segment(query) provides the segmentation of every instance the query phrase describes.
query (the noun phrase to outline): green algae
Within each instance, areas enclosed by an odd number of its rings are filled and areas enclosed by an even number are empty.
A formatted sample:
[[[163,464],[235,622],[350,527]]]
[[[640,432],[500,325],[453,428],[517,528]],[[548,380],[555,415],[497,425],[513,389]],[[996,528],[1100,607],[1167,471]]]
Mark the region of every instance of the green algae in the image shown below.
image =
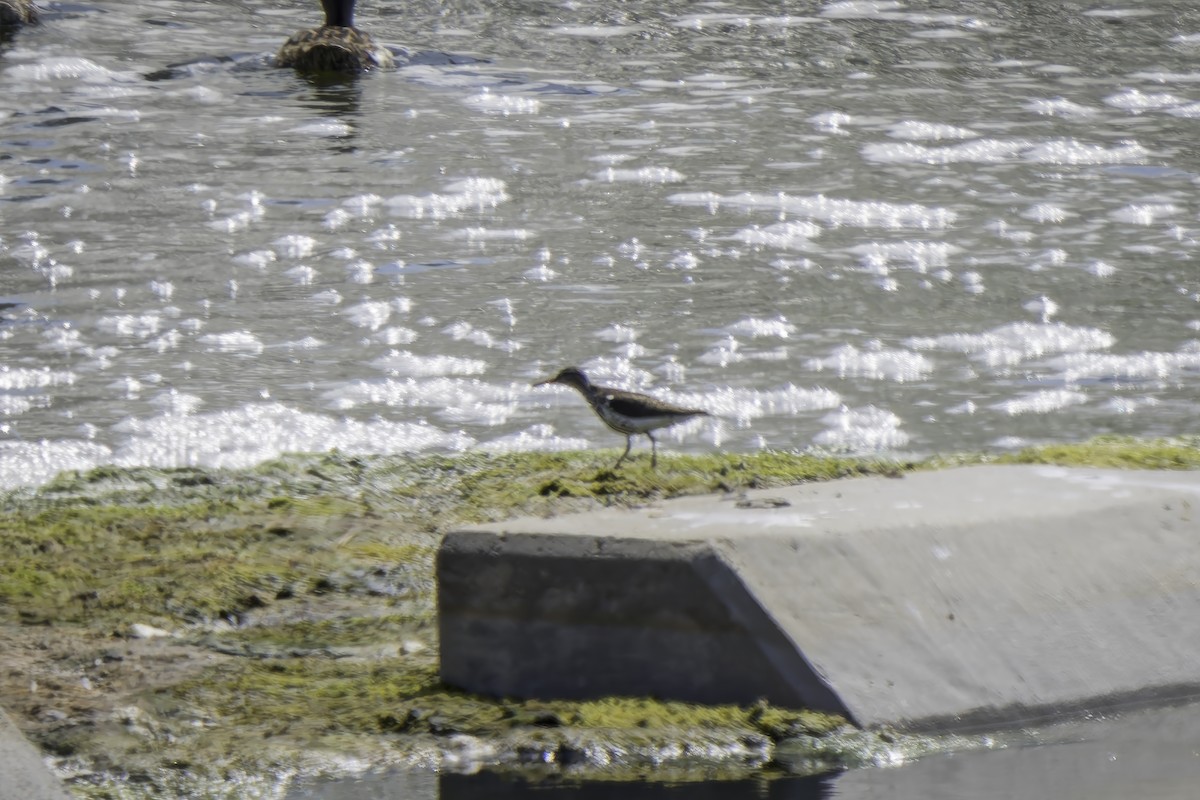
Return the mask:
[[[448,689],[439,682],[435,661],[408,657],[363,661],[322,658],[299,658],[277,663],[254,661],[213,669],[170,690],[175,697],[188,704],[208,708],[244,731],[265,725],[273,731],[370,734],[395,733],[468,734],[478,736],[496,736],[519,728],[570,728],[608,731],[635,730],[725,729],[755,731],[776,739],[802,734],[819,735],[845,726],[845,720],[835,715],[774,707],[762,702],[752,705],[703,705],[646,698],[615,697],[586,701],[496,699]]]
[[[952,456],[911,463],[786,453],[663,455],[655,471],[642,456],[613,471],[614,452],[352,457],[338,453],[286,455],[248,470],[101,469],[61,475],[43,488],[0,496],[0,624],[20,630],[85,631],[96,643],[141,621],[173,630],[172,651],[204,655],[190,667],[121,702],[141,709],[147,720],[113,723],[98,715],[30,733],[46,747],[112,773],[143,770],[152,797],[182,773],[292,771],[312,752],[371,753],[383,761],[412,753],[413,763],[428,763],[445,743],[463,736],[504,743],[497,761],[522,762],[532,751],[543,764],[607,746],[614,758],[604,774],[626,775],[624,763],[643,747],[650,765],[668,742],[742,742],[787,743],[793,761],[825,768],[856,746],[839,718],[765,705],[709,707],[634,697],[579,702],[485,698],[451,690],[438,682],[433,560],[440,533],[471,522],[610,506],[633,506],[671,496],[753,489],[871,474],[898,476],[909,470],[978,463],[1023,463],[1142,468],[1200,468],[1200,439],[1142,441],[1109,437],[1083,443],[1034,447],[1013,454]],[[107,659],[108,650],[93,643],[70,663]],[[15,698],[18,709],[44,707],[47,698]]]
[[[249,609],[324,586],[354,564],[399,563],[432,557],[433,543],[390,542],[383,533],[339,547],[337,526],[309,523],[301,518],[267,516],[262,509],[222,502],[165,506],[78,505],[0,516],[0,605],[27,621],[98,625],[134,620],[159,624],[236,619]]]
[[[10,492],[0,503],[9,512],[0,519],[0,603],[26,620],[99,625],[130,618],[160,624],[242,618],[248,609],[344,583],[347,570],[373,563],[429,562],[436,540],[388,536],[388,526],[432,533],[465,523],[610,505],[633,505],[653,499],[718,491],[734,491],[906,469],[891,462],[764,452],[750,455],[665,456],[655,471],[646,459],[635,459],[623,470],[613,471],[608,454],[591,452],[411,457],[348,457],[338,453],[285,456],[246,471],[99,467],[90,471],[64,473],[37,492]]]
[[[1109,436],[1096,438],[1084,443],[1052,444],[1027,448],[996,458],[996,463],[1026,464],[1050,464],[1062,466],[1137,469],[1200,469],[1200,439],[1188,438],[1140,440],[1129,437]]]

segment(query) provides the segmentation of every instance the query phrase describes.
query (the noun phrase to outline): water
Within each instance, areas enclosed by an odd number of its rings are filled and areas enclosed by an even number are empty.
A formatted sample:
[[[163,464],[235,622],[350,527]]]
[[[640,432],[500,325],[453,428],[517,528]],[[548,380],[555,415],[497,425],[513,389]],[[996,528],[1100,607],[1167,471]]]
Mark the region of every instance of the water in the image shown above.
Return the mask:
[[[290,449],[389,452],[553,449],[620,445],[568,389],[530,389],[529,382],[573,362],[601,379],[710,409],[718,416],[663,434],[667,448],[687,451],[827,448],[858,453],[993,450],[1114,433],[1154,436],[1193,432],[1200,364],[1197,252],[1200,11],[1192,2],[1115,3],[761,2],[365,2],[359,23],[409,54],[406,68],[349,81],[313,82],[265,63],[288,33],[319,18],[317,3],[250,0],[237,4],[160,0],[49,5],[44,24],[5,38],[0,59],[0,486],[37,485],[58,470],[103,464],[249,465]]]
[[[1200,746],[1195,727],[1196,705],[1171,709],[1128,713],[1117,719],[1081,721],[997,739],[995,749],[930,756],[906,765],[858,769],[836,774],[778,779],[668,784],[649,782],[639,784],[561,780],[526,781],[485,773],[466,775],[417,773],[365,776],[361,779],[297,786],[285,800],[360,800],[554,800],[605,800],[618,795],[626,800],[885,800],[1031,800],[1039,797],[1060,800],[1177,800],[1194,796],[1200,773]]]
[[[1190,0],[1029,3],[774,0],[577,2],[365,1],[359,22],[383,41],[408,49],[407,67],[354,80],[313,82],[265,63],[290,32],[318,20],[317,3],[292,0],[97,2],[47,4],[44,24],[0,39],[0,488],[43,483],[59,470],[102,464],[248,466],[285,451],[413,452],[504,451],[620,445],[568,390],[530,389],[529,382],[575,362],[601,378],[715,412],[664,437],[669,450],[831,449],[862,453],[992,450],[1113,433],[1153,436],[1194,432],[1200,371],[1199,169],[1200,9]],[[1195,715],[1105,727],[1102,737],[1133,730],[1119,745],[1069,745],[931,758],[900,770],[867,770],[777,790],[818,797],[1177,797],[1196,781]]]

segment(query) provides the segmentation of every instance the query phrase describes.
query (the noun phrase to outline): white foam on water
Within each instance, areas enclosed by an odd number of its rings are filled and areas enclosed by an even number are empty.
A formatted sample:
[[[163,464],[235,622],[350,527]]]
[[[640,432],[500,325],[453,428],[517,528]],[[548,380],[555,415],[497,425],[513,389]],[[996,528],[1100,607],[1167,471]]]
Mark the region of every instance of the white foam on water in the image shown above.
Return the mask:
[[[563,437],[556,434],[553,426],[548,424],[535,424],[526,429],[490,440],[481,442],[477,445],[478,449],[494,453],[541,451],[585,450],[592,444],[587,439],[575,437]]]
[[[256,221],[262,218],[264,214],[263,209],[258,209],[236,212],[223,218],[211,220],[209,227],[219,232],[228,233],[237,233],[248,229]]]
[[[843,408],[822,418],[821,422],[827,426],[826,430],[816,435],[812,441],[819,446],[852,453],[867,453],[897,450],[907,445],[911,438],[900,428],[902,421],[892,412],[873,406],[852,409]]]
[[[223,333],[202,335],[197,338],[197,342],[203,346],[207,352],[216,353],[257,355],[262,353],[265,345],[250,331],[243,330]]]
[[[774,319],[766,319],[750,317],[738,321],[727,326],[723,330],[733,335],[748,336],[753,339],[765,337],[774,337],[786,339],[797,332],[798,328],[781,316]]]
[[[1018,158],[1036,163],[1049,164],[1141,164],[1149,157],[1149,151],[1135,142],[1125,142],[1109,147],[1081,142],[1074,139],[1060,139],[1041,141],[1018,139],[1011,140],[979,139],[948,146],[932,147],[909,143],[871,143],[864,145],[862,151],[864,158],[881,163],[914,163],[935,164],[968,163],[1002,163]]]
[[[490,89],[485,87],[477,94],[466,97],[463,102],[474,109],[487,114],[504,116],[537,114],[541,108],[541,101],[535,98],[514,95],[493,93]]]
[[[591,25],[563,25],[546,29],[548,32],[566,36],[604,39],[635,34],[644,28],[639,25],[611,25],[607,26]]]
[[[736,338],[731,335],[713,344],[707,351],[696,358],[697,362],[723,368],[735,363],[743,362],[747,356],[739,352],[740,344]]]
[[[517,404],[476,403],[464,404],[460,401],[459,405],[448,405],[435,411],[435,415],[440,419],[456,424],[494,427],[506,423],[512,416],[517,409]]]
[[[50,402],[49,396],[41,395],[26,395],[16,396],[4,394],[0,394],[0,417],[9,417],[23,414],[35,408],[48,406]]]
[[[1022,155],[1025,160],[1042,164],[1069,165],[1114,164],[1140,164],[1145,162],[1150,154],[1148,150],[1139,144],[1131,141],[1117,144],[1112,147],[1084,143],[1073,139],[1061,139],[1035,145]]]
[[[809,117],[808,121],[818,130],[829,133],[846,133],[841,129],[845,126],[853,124],[861,124],[861,121],[844,112],[838,111],[826,111]]]
[[[1200,350],[1185,348],[1178,352],[1147,352],[1125,354],[1069,353],[1049,361],[1050,367],[1058,370],[1067,383],[1076,383],[1083,380],[1120,381],[1155,381],[1161,383],[1170,383],[1176,381],[1183,370],[1200,370]]]
[[[889,126],[888,135],[894,138],[908,140],[934,140],[957,139],[969,139],[979,137],[978,133],[970,129],[946,124],[912,120],[906,120]]]
[[[1051,203],[1037,203],[1022,212],[1020,216],[1042,224],[1057,224],[1061,223],[1074,214],[1061,206]]]
[[[386,301],[366,301],[347,308],[341,311],[354,326],[368,328],[373,332],[377,331],[388,321],[392,312],[392,305]]]
[[[142,390],[144,388],[142,383],[131,376],[125,376],[108,384],[106,388],[113,389],[119,391],[125,399],[135,399],[139,397]]]
[[[422,377],[452,375],[472,375],[481,374],[487,371],[487,365],[485,361],[442,355],[423,356],[407,351],[392,350],[386,355],[374,359],[369,363],[376,368],[397,375]]]
[[[520,400],[529,394],[529,387],[522,385],[496,385],[475,379],[451,377],[415,378],[411,377],[353,381],[326,391],[322,396],[328,407],[340,411],[374,405],[397,409],[424,408],[432,409],[440,416],[461,422],[470,421],[490,426],[504,423],[519,410]]]
[[[859,257],[860,262],[866,267],[882,267],[896,261],[908,263],[916,273],[924,274],[931,270],[946,267],[951,255],[960,252],[961,248],[950,243],[937,241],[901,241],[899,242],[872,242],[852,247],[848,250]]]
[[[1151,93],[1144,93],[1135,88],[1131,88],[1108,96],[1102,100],[1107,105],[1136,114],[1142,113],[1146,111],[1163,109],[1167,107],[1183,105],[1190,102],[1189,100],[1167,92]]]
[[[354,219],[353,215],[347,210],[338,208],[340,209],[334,209],[327,213],[323,219],[323,223],[325,228],[330,231],[336,231],[344,227]]]
[[[454,231],[450,237],[454,239],[462,239],[470,242],[503,241],[525,241],[535,236],[534,232],[524,228],[504,229],[492,229],[480,227],[471,227]]]
[[[1130,204],[1110,213],[1110,217],[1119,222],[1138,225],[1152,225],[1157,223],[1162,219],[1171,217],[1180,213],[1182,209],[1172,203],[1142,203],[1140,204]]]
[[[639,336],[639,332],[635,327],[612,323],[607,327],[595,333],[596,338],[606,341],[620,343],[628,343],[635,342]]]
[[[343,300],[342,295],[335,289],[327,289],[310,296],[309,300],[321,305],[327,305],[331,306],[340,304]]]
[[[393,250],[395,245],[402,239],[402,232],[393,224],[389,223],[383,227],[373,231],[365,237],[365,241],[380,250]],[[379,199],[382,204],[382,198]]]
[[[1195,83],[1200,82],[1200,72],[1187,72],[1183,73],[1158,70],[1148,70],[1144,71],[1137,71],[1130,74],[1131,78],[1160,84],[1171,83]]]
[[[510,198],[506,191],[505,181],[492,178],[469,178],[449,184],[443,192],[424,195],[397,195],[387,199],[386,204],[392,213],[415,219],[429,218],[437,220],[449,218],[470,210],[484,211],[493,209]]]
[[[39,348],[53,351],[64,352],[80,351],[86,354],[92,350],[91,346],[84,340],[81,332],[77,329],[61,327],[55,327],[43,332],[42,337],[45,343]]]
[[[1132,415],[1140,412],[1144,409],[1152,409],[1161,405],[1161,401],[1156,398],[1150,397],[1135,398],[1131,397],[1118,397],[1110,397],[1103,405],[1104,409],[1113,413],[1125,415]]]
[[[497,349],[507,353],[511,353],[522,348],[522,343],[508,339],[498,339],[487,331],[479,329],[464,321],[458,321],[444,328],[442,332],[456,341],[466,341],[479,346],[491,349]]]
[[[17,367],[6,365],[0,365],[0,391],[7,392],[26,391],[54,387],[73,386],[77,380],[77,376],[75,372],[60,370],[53,370],[48,367],[33,368]]]
[[[610,167],[594,173],[592,177],[598,182],[613,183],[624,182],[646,184],[658,184],[675,183],[685,180],[686,176],[676,170],[666,167],[657,167],[650,166],[634,169],[621,169]]]
[[[1022,395],[1016,398],[991,405],[990,408],[1011,416],[1027,414],[1047,414],[1087,402],[1087,395],[1081,392],[1067,389],[1049,389]]]
[[[218,90],[205,86],[194,86],[175,93],[171,93],[171,96],[184,98],[189,102],[198,103],[202,105],[218,105],[228,102],[227,96]]]
[[[99,84],[124,81],[141,80],[135,73],[113,71],[85,58],[75,57],[48,57],[33,63],[15,65],[4,70],[4,74],[13,85],[30,82],[41,82],[71,80]]]
[[[96,327],[102,332],[122,337],[147,338],[158,333],[162,323],[162,317],[160,313],[154,312],[140,315],[131,314],[102,317],[97,320]]]
[[[341,205],[356,217],[361,218],[369,217],[376,208],[383,204],[385,198],[373,193],[366,193],[352,196],[343,200]]]
[[[318,243],[316,239],[304,234],[288,234],[275,240],[274,244],[280,254],[285,258],[292,260],[297,260],[309,257],[313,254]]]
[[[823,229],[813,222],[802,220],[777,223],[765,226],[756,225],[740,229],[728,237],[731,240],[738,241],[748,245],[764,246],[788,250],[808,250],[813,249],[812,239],[820,235]]]
[[[913,163],[936,164],[967,163],[1000,163],[1010,160],[1031,146],[1030,140],[1000,140],[988,138],[972,140],[948,146],[928,146],[910,142],[900,143],[886,142],[865,144],[861,152],[865,159],[879,163]]]
[[[114,452],[111,462],[119,466],[153,466],[164,467],[197,466],[216,468],[247,468],[289,452],[323,452],[333,449],[352,454],[417,452],[430,449],[460,451],[470,447],[475,441],[461,432],[445,432],[429,424],[375,420],[365,422],[300,411],[278,403],[259,403],[226,410],[204,413],[170,413],[148,418],[127,418],[113,426],[113,431],[126,437]]]
[[[376,276],[376,270],[374,265],[370,262],[363,259],[356,259],[346,264],[344,268],[348,282],[364,285],[373,283]]]
[[[344,138],[350,136],[353,132],[353,128],[348,124],[339,120],[331,119],[318,120],[290,128],[286,132],[320,137],[335,138]]]
[[[234,256],[232,261],[240,266],[248,267],[260,271],[264,271],[268,265],[276,262],[278,258],[277,253],[273,250],[265,249],[267,250],[257,250],[239,254]]]
[[[819,372],[828,370],[843,378],[860,377],[876,380],[889,380],[900,383],[910,382],[924,378],[931,374],[934,368],[933,362],[921,354],[905,350],[884,348],[879,342],[874,342],[865,349],[860,349],[848,344],[837,347],[825,358],[810,358],[804,363],[807,369]]]
[[[819,12],[819,16],[827,18],[842,19],[869,19],[886,18],[888,12],[897,12],[905,8],[903,3],[892,0],[840,0],[825,5]]]
[[[1166,109],[1166,113],[1176,117],[1192,119],[1200,117],[1200,103],[1193,103],[1174,107]]]
[[[522,273],[523,277],[530,281],[543,283],[552,281],[554,278],[558,277],[558,273],[552,269],[546,264],[543,263],[529,269]]]
[[[307,336],[297,340],[287,341],[276,346],[293,350],[315,350],[320,349],[326,346],[326,342],[311,336]]]
[[[398,326],[388,326],[373,334],[371,340],[390,347],[401,345],[411,344],[420,336],[417,332],[409,328]]]
[[[680,205],[706,207],[714,214],[723,208],[739,210],[767,210],[821,221],[833,226],[936,229],[948,227],[956,221],[957,215],[953,210],[914,203],[900,204],[877,201],[862,201],[828,197],[824,195],[806,196],[794,196],[786,193],[746,192],[729,195],[722,195],[710,192],[672,194],[667,200]]]
[[[697,13],[690,13],[676,17],[670,23],[675,27],[684,28],[699,31],[711,26],[734,26],[745,27],[750,25],[750,19],[747,15],[734,13],[706,12],[701,11]]]
[[[793,417],[817,410],[835,408],[842,404],[842,398],[838,393],[821,387],[803,388],[790,383],[775,388],[762,390],[737,387],[723,387],[700,393],[681,392],[674,396],[674,402],[689,407],[702,408],[717,417],[734,420],[741,426],[747,425],[751,420],[766,417]]]
[[[1121,19],[1138,17],[1151,16],[1161,13],[1160,11],[1152,9],[1140,8],[1099,8],[1095,9],[1090,9],[1082,12],[1083,16],[1092,17]]]
[[[968,354],[990,366],[1013,366],[1028,359],[1069,352],[1086,352],[1106,349],[1115,344],[1115,336],[1096,328],[1075,327],[1059,322],[1052,323],[1015,322],[1000,326],[984,333],[953,333],[930,337],[911,337],[903,343],[915,350],[942,350]]]
[[[319,273],[312,267],[305,265],[299,265],[286,270],[283,274],[296,285],[303,286],[311,285],[317,278]]]
[[[33,442],[0,440],[0,486],[7,489],[42,485],[59,473],[68,470],[87,470],[111,460],[113,450],[102,445],[90,442],[68,439]]]
[[[1068,99],[1060,97],[1049,99],[1035,99],[1025,103],[1022,107],[1034,113],[1046,116],[1053,116],[1067,118],[1085,118],[1094,116],[1100,113],[1099,109],[1083,105]]]
[[[147,286],[153,294],[161,300],[165,301],[169,301],[175,292],[175,288],[174,284],[168,281],[161,281],[151,280]]]

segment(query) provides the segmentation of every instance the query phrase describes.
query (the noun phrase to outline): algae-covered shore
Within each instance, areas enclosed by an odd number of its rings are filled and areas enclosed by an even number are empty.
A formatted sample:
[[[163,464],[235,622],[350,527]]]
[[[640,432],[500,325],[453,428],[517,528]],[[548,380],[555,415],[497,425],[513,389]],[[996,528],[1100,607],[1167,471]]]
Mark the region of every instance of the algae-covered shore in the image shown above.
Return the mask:
[[[45,487],[5,494],[0,522],[0,623],[6,643],[0,685],[4,705],[31,739],[53,757],[77,795],[93,797],[219,797],[278,788],[296,777],[394,767],[472,769],[484,766],[633,778],[649,773],[684,778],[827,769],[871,759],[894,744],[887,735],[855,732],[835,717],[765,705],[707,707],[632,697],[580,702],[483,698],[455,691],[438,682],[433,558],[442,533],[459,525],[526,514],[559,514],[605,505],[638,505],[681,494],[724,492],[861,475],[935,468],[946,460],[911,463],[778,453],[667,457],[654,472],[643,458],[614,473],[609,453],[359,457],[332,454],[288,456],[249,470],[113,469],[63,474]],[[992,460],[1154,468],[1200,467],[1197,442],[1106,440],[1081,445],[1039,448]],[[912,740],[902,745],[914,753],[925,745]]]

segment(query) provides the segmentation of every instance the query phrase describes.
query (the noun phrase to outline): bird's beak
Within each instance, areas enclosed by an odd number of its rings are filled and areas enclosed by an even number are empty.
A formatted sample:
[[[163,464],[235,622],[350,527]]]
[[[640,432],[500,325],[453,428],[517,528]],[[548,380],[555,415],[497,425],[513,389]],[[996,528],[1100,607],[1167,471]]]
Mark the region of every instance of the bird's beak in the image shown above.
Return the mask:
[[[552,383],[554,382],[554,378],[552,377],[550,378],[546,378],[535,382],[530,385],[535,387]]]

